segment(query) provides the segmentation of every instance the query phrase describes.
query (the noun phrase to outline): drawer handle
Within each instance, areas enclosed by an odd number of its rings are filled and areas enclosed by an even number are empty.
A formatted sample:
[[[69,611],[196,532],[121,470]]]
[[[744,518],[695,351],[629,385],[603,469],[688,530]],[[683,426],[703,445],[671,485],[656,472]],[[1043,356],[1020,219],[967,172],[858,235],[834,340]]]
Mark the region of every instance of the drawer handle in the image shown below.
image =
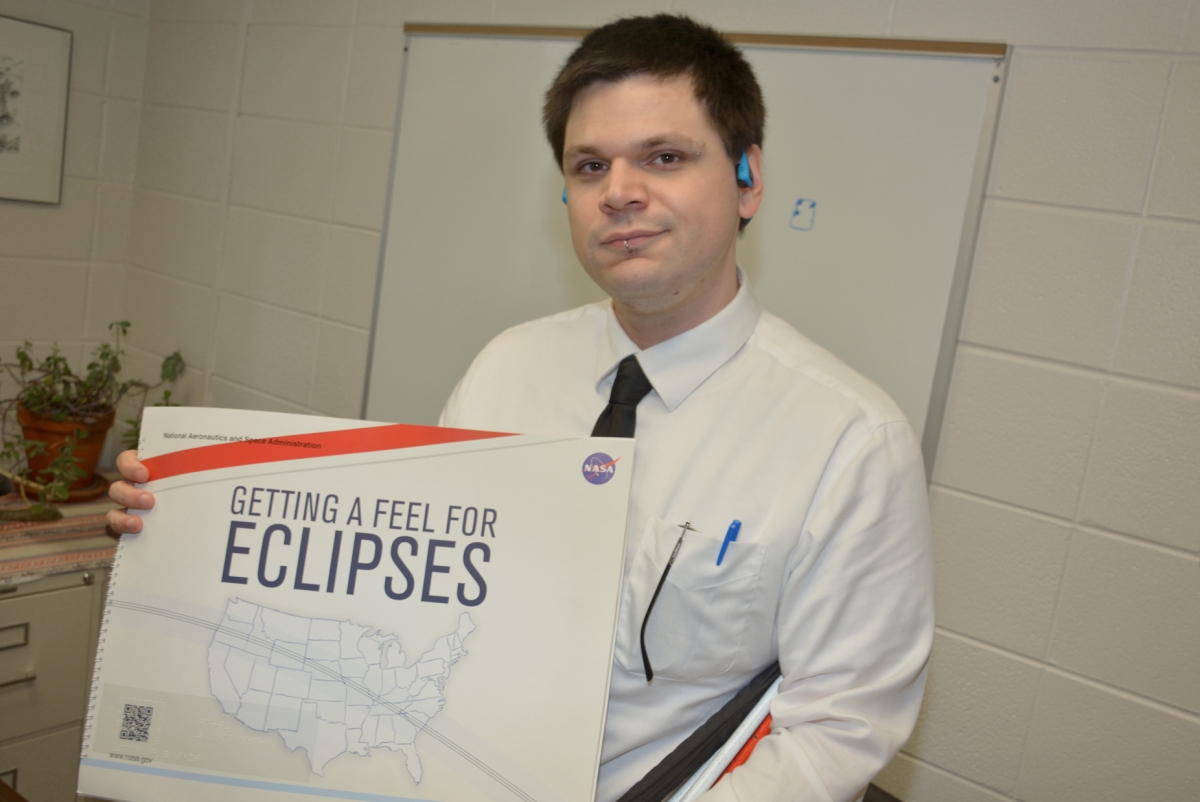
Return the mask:
[[[35,674],[31,674],[25,677],[12,680],[6,682],[0,683],[0,689],[6,688],[33,682],[36,681],[37,675]]]
[[[24,646],[29,644],[29,632],[30,626],[28,622],[0,627],[0,651]]]

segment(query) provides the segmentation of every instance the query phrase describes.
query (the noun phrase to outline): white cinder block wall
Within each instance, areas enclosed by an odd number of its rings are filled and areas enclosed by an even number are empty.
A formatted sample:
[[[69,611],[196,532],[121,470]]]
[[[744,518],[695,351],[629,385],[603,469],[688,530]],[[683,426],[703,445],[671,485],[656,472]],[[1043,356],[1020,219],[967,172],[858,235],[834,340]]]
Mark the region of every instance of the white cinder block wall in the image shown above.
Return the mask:
[[[932,496],[937,543],[939,629],[924,712],[914,739],[876,782],[908,802],[1192,800],[1200,787],[1200,63],[1200,0],[891,0],[583,2],[579,0],[154,0],[147,14],[140,0],[0,0],[0,12],[76,28],[66,204],[54,211],[0,202],[0,342],[56,339],[77,349],[121,308],[134,322],[134,352],[143,365],[180,346],[193,367],[180,392],[191,403],[356,415],[359,408],[405,21],[593,25],[622,13],[682,10],[727,30],[1000,40],[1015,46]],[[30,268],[53,277],[87,277],[86,285],[55,301],[29,277]]]
[[[56,342],[76,367],[96,343],[106,337],[108,323],[122,319],[133,179],[135,174],[150,0],[0,0],[0,14],[73,31],[73,47],[62,201],[60,206],[0,200],[0,361],[14,362],[14,348],[29,339],[40,356]]]

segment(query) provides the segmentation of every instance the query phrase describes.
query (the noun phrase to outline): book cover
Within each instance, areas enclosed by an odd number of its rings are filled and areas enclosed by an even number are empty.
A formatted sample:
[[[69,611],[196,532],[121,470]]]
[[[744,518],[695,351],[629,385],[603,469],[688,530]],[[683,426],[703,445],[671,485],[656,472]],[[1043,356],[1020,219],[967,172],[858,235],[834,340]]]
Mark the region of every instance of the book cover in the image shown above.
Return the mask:
[[[123,536],[114,565],[83,744],[79,793],[116,800],[280,800],[303,796],[358,800],[502,800],[588,802],[594,798],[622,569],[633,440],[537,437],[220,409],[149,408],[143,422],[139,454],[149,468],[157,506],[143,515],[143,533]]]

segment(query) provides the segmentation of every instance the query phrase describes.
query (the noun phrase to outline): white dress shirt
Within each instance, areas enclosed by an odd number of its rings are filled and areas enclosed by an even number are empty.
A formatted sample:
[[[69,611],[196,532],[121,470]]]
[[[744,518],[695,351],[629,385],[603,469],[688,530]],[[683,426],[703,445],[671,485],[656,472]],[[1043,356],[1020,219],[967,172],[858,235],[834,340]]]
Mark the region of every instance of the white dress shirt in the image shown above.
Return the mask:
[[[639,352],[604,301],[515,327],[496,337],[477,357],[445,406],[441,425],[544,435],[587,436],[607,402],[619,360],[634,352],[655,390],[639,404],[624,579],[597,801],[611,802],[627,790],[759,671],[778,657],[783,674],[779,697],[771,704],[774,730],[745,763],[702,798],[706,801],[853,800],[907,739],[919,712],[933,630],[931,536],[922,459],[913,433],[902,412],[883,392],[760,306],[744,280],[736,298],[716,316],[675,338]],[[655,680],[646,682],[638,639],[642,616],[686,521],[692,524],[650,617],[646,639]],[[718,568],[715,557],[734,518],[743,525]]]

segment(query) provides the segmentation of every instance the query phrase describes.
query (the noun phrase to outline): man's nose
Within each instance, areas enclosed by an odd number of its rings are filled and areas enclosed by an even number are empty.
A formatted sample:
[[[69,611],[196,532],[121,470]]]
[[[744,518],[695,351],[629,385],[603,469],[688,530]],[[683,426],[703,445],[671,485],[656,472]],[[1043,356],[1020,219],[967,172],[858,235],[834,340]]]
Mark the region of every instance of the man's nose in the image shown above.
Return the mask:
[[[631,206],[635,207],[644,206],[647,199],[647,190],[644,172],[635,165],[625,160],[619,159],[611,162],[605,182],[602,203],[606,211],[614,213],[628,210]]]

